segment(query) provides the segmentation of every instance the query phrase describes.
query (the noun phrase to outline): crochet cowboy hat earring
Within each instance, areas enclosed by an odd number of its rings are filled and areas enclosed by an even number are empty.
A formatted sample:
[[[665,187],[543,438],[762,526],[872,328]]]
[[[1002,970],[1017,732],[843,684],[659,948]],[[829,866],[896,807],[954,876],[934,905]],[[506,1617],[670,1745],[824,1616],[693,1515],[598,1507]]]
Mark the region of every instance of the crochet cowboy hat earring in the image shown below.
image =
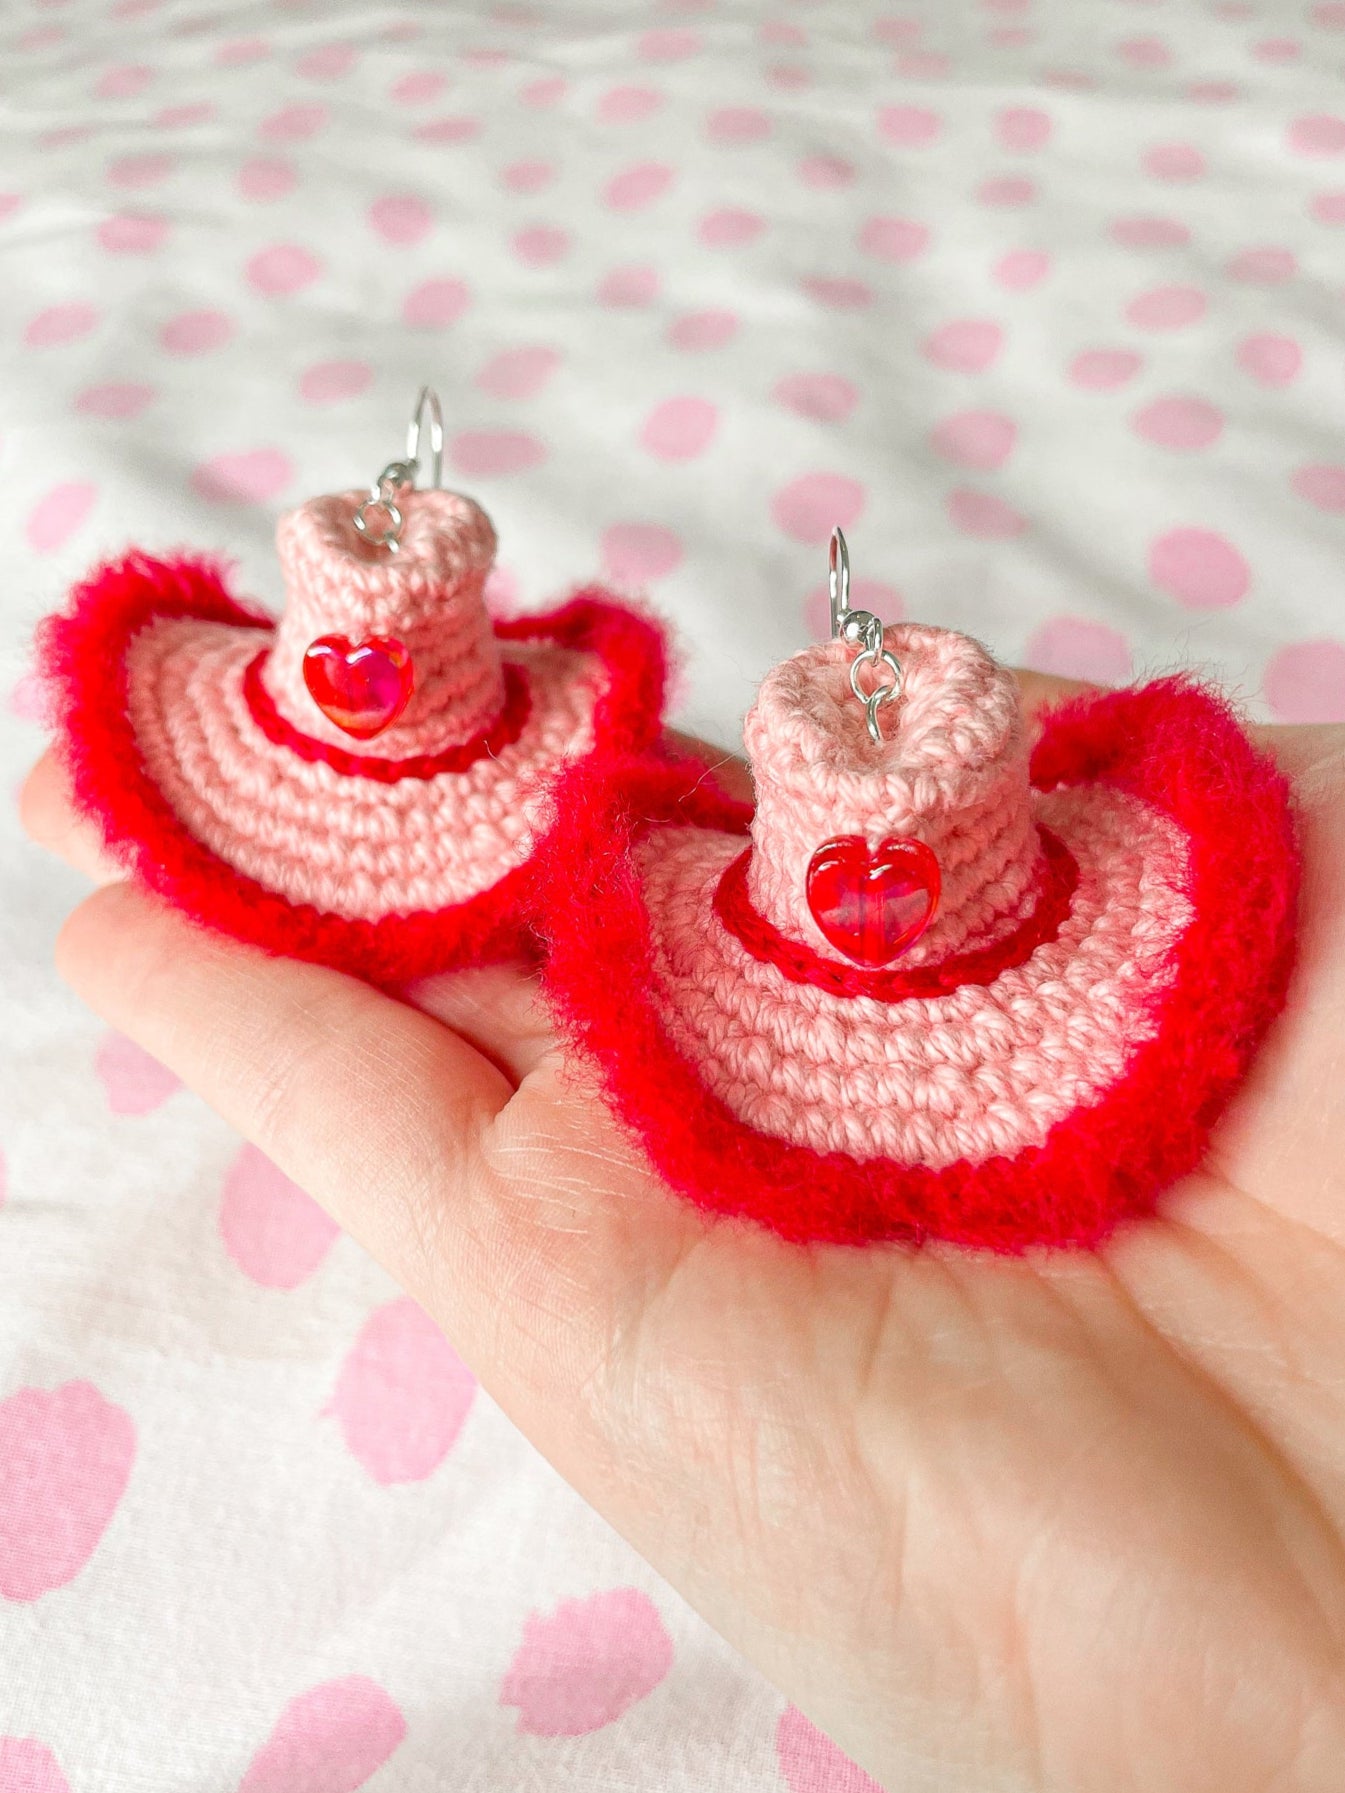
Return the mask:
[[[556,791],[558,822],[539,860],[549,999],[573,1043],[596,1065],[609,1100],[668,1184],[705,1208],[750,1217],[795,1240],[946,1239],[1013,1252],[1038,1243],[1091,1244],[1198,1162],[1212,1125],[1283,999],[1292,950],[1297,857],[1285,783],[1218,694],[1181,677],[1071,701],[1045,717],[1032,744],[1013,676],[968,636],[919,624],[890,627],[848,605],[848,557],[838,531],[832,546],[833,637],[780,664],[764,679],[744,730],[757,796],[755,812],[664,763],[573,770]]]
[[[234,599],[207,558],[156,559],[138,550],[96,572],[42,628],[40,658],[56,697],[60,736],[79,805],[100,824],[109,849],[149,886],[201,922],[274,949],[390,982],[530,950],[527,864],[536,847],[547,781],[566,763],[647,749],[659,734],[664,668],[662,636],[652,624],[593,587],[548,614],[493,621],[482,597],[497,541],[488,516],[469,498],[439,488],[443,433],[438,397],[426,389],[416,403],[404,458],[388,464],[370,489],[314,498],[280,519],[276,543],[287,602],[279,621]],[[417,486],[429,434],[431,484]]]

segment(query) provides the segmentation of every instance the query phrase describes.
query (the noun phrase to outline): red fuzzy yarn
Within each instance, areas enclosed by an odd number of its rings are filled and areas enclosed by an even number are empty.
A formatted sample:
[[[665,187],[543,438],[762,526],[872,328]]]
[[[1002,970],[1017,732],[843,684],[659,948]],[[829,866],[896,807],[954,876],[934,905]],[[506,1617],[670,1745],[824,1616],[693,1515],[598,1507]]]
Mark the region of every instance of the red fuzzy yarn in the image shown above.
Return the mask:
[[[1162,1002],[1156,1032],[1134,1050],[1125,1074],[1101,1099],[1055,1125],[1042,1144],[1008,1156],[942,1168],[813,1152],[747,1126],[704,1088],[694,1066],[672,1047],[650,998],[653,944],[630,845],[649,824],[680,821],[742,834],[750,811],[696,782],[685,766],[574,767],[555,788],[556,821],[534,863],[540,922],[550,956],[542,977],[555,1013],[570,1040],[597,1065],[611,1103],[668,1184],[704,1209],[751,1218],[790,1239],[842,1242],[939,1238],[1013,1254],[1035,1245],[1094,1245],[1124,1216],[1147,1210],[1161,1191],[1198,1164],[1215,1122],[1283,1001],[1291,965],[1299,862],[1287,783],[1270,758],[1251,744],[1225,700],[1185,679],[1167,679],[1144,687],[1074,700],[1046,717],[1031,768],[1035,786],[1098,782],[1133,794],[1172,819],[1187,838],[1191,920],[1172,950],[1173,981]]]
[[[215,562],[186,555],[162,562],[138,552],[100,569],[73,593],[69,609],[45,620],[38,636],[39,670],[52,689],[77,806],[99,823],[108,850],[147,886],[200,923],[292,957],[336,965],[378,983],[397,984],[436,971],[535,954],[526,863],[509,872],[493,886],[461,904],[370,921],[342,918],[308,904],[296,905],[234,869],[188,832],[143,764],[128,717],[126,649],[136,632],[158,617],[191,617],[269,632],[274,620],[230,598]],[[592,761],[645,751],[658,737],[665,675],[664,641],[657,626],[591,586],[554,611],[495,623],[501,640],[544,639],[600,657],[610,681],[594,707]]]

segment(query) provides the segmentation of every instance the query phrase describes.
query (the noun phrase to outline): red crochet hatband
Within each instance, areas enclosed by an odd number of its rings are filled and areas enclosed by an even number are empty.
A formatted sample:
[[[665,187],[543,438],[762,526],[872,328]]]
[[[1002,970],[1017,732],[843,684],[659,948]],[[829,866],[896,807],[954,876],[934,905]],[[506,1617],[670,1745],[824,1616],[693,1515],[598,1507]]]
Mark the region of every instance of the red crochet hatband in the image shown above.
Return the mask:
[[[77,805],[99,824],[109,850],[142,881],[199,922],[291,956],[327,962],[383,983],[534,951],[525,868],[545,812],[545,786],[564,763],[644,751],[658,738],[664,678],[664,646],[658,627],[593,587],[548,614],[491,622],[480,597],[495,538],[482,512],[456,495],[429,490],[408,495],[405,547],[395,564],[379,560],[348,528],[358,493],[311,503],[282,521],[279,537],[289,596],[281,623],[232,599],[214,565],[188,556],[158,561],[138,552],[95,573],[40,633],[40,666],[52,688]],[[350,740],[312,701],[301,678],[304,645],[337,627],[351,638],[397,635],[409,644],[416,685],[403,715],[375,740]]]
[[[555,791],[555,823],[535,864],[547,994],[565,1034],[598,1071],[608,1098],[665,1181],[704,1209],[753,1219],[796,1241],[946,1240],[1013,1253],[1037,1244],[1091,1245],[1198,1163],[1214,1123],[1283,1000],[1291,961],[1298,862],[1286,782],[1217,695],[1181,678],[1077,700],[1046,716],[1034,749],[1004,703],[1007,675],[980,667],[966,638],[910,627],[887,632],[907,676],[902,720],[879,756],[884,784],[878,806],[844,685],[841,643],[810,650],[768,678],[746,730],[759,799],[755,813],[706,787],[703,770],[641,764],[573,769]],[[866,813],[873,832],[907,831],[936,845],[951,903],[889,981],[869,995],[808,921],[801,894],[806,854],[825,834],[863,832]],[[744,934],[735,876],[754,879],[749,909],[794,946],[795,963]],[[978,705],[946,704],[950,654],[983,685]],[[749,868],[735,874],[749,830],[754,840]]]

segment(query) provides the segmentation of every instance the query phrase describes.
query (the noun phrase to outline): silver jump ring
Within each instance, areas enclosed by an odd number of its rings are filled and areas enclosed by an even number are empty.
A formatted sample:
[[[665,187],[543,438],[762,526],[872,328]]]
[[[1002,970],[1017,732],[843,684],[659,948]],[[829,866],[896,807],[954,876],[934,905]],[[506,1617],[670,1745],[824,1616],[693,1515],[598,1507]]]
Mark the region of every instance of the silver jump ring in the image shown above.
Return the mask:
[[[841,528],[832,531],[829,549],[829,586],[832,638],[863,646],[850,665],[849,680],[853,695],[865,708],[868,731],[872,740],[879,745],[883,740],[877,711],[900,696],[903,683],[902,668],[895,656],[884,646],[885,630],[881,619],[867,611],[851,609],[849,601],[850,575],[848,547]],[[864,692],[859,681],[860,669],[866,666],[873,666],[877,681],[872,691]]]
[[[442,409],[436,392],[427,386],[420,389],[408,428],[406,458],[386,465],[370,489],[368,497],[357,507],[352,520],[354,528],[376,548],[384,548],[393,555],[398,551],[404,520],[403,512],[397,500],[406,489],[415,489],[415,480],[420,468],[420,440],[422,427],[428,414],[433,487],[441,486],[444,433]],[[373,508],[382,511],[385,520],[382,528],[376,535],[369,525],[368,514]]]

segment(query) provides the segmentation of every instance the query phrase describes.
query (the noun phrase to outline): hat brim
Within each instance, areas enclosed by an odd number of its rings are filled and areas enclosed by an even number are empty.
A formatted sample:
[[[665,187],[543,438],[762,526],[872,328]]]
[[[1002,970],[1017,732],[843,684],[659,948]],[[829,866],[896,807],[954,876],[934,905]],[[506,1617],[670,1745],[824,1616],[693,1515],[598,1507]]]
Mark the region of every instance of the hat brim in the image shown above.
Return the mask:
[[[751,813],[682,770],[633,765],[571,771],[555,791],[557,820],[537,861],[547,994],[568,1037],[598,1069],[608,1097],[664,1180],[706,1210],[753,1219],[796,1241],[946,1240],[1013,1253],[1041,1244],[1091,1245],[1198,1163],[1212,1127],[1284,998],[1292,955],[1298,859],[1286,781],[1220,698],[1185,679],[1075,700],[1045,717],[1031,767],[1043,811],[1079,860],[1079,889],[1070,919],[1019,963],[955,989],[885,1001],[824,995],[752,960],[714,912],[719,873],[741,853]],[[976,1151],[828,1149],[798,1142],[800,1103],[777,1105],[778,1126],[762,1124],[782,1083],[794,1088],[803,1056],[820,1124],[830,1075],[834,1103],[869,1104],[875,1135],[917,1125],[933,1084],[907,1089],[908,1115],[879,1113],[884,1078],[920,1029],[965,1076],[959,1088],[990,1084],[1033,1138],[1016,1151],[978,1116]],[[1012,1077],[1023,1034],[1051,1067],[1052,1028],[1087,1067],[1090,1042],[1112,1037],[1091,1079],[1072,1070],[1066,1090],[1016,1090]],[[847,1042],[860,1030],[870,1059],[849,1083],[819,1049],[848,999]],[[1134,830],[1089,864],[1089,822]],[[1016,1016],[1020,1034],[986,1025],[986,1014]],[[1113,963],[1093,964],[1102,919]],[[744,1098],[744,1076],[755,1079],[756,1109]]]
[[[397,983],[439,970],[533,954],[526,857],[536,847],[546,784],[566,764],[565,742],[582,733],[582,757],[595,762],[649,748],[659,732],[665,673],[664,642],[657,626],[595,587],[551,612],[495,622],[502,653],[530,675],[525,718],[501,747],[488,738],[470,766],[417,766],[397,781],[359,775],[359,758],[325,750],[316,757],[244,710],[244,669],[267,644],[274,619],[235,601],[213,563],[189,557],[158,560],[135,554],[99,570],[42,629],[38,658],[50,686],[77,805],[98,823],[110,852],[149,887],[204,925],[294,957],[333,964],[378,982]],[[454,806],[472,793],[509,829],[481,841],[481,863],[507,867],[482,887],[470,887],[472,843],[454,839]],[[359,813],[329,873],[330,899],[302,900],[286,887],[286,870],[334,853],[332,825],[358,802]],[[194,694],[204,675],[195,662],[203,645],[230,683],[228,715],[203,717]],[[381,888],[360,855],[386,836],[403,868],[399,882]],[[158,657],[152,728],[138,664],[151,639]],[[583,693],[565,692],[566,672],[584,669]],[[221,756],[211,736],[224,729],[229,753]],[[570,727],[576,705],[584,710],[582,730]],[[163,677],[164,643],[169,643],[169,676]]]

